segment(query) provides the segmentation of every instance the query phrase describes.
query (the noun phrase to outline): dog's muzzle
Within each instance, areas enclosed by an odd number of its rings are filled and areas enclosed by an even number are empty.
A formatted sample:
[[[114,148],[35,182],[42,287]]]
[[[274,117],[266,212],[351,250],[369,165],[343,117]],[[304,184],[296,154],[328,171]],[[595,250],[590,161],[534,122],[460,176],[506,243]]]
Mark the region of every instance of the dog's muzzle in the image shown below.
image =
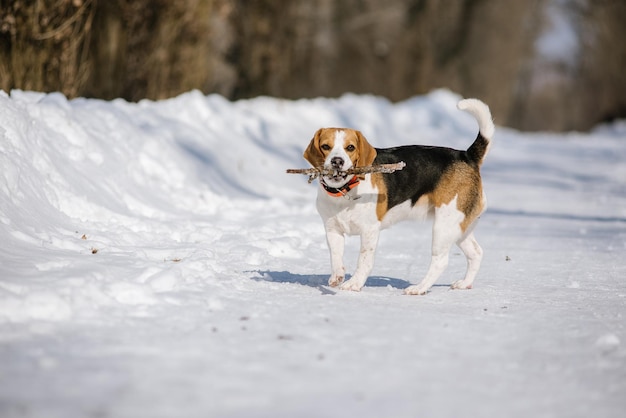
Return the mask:
[[[343,169],[345,162],[343,158],[339,157],[333,157],[330,161],[330,167],[334,171],[333,175],[329,175],[324,177],[332,182],[341,183],[347,179],[347,174]]]

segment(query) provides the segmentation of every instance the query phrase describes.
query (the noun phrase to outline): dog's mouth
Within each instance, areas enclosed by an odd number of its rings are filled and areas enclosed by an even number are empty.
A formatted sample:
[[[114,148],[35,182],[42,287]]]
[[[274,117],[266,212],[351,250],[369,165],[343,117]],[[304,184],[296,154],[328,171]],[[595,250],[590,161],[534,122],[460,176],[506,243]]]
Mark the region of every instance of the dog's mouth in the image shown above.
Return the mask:
[[[332,174],[330,175],[325,175],[324,178],[326,182],[334,183],[332,184],[334,185],[341,185],[345,183],[347,179],[348,175],[346,171],[334,170]]]

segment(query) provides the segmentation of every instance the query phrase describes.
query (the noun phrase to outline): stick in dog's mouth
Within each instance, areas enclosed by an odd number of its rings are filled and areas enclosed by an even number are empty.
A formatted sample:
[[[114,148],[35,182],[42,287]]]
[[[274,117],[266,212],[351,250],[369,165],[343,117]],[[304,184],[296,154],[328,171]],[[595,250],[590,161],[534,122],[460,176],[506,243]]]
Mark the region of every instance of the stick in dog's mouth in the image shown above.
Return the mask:
[[[292,174],[304,174],[309,176],[309,183],[318,177],[321,176],[327,177],[335,180],[344,179],[351,174],[365,174],[378,172],[385,173],[392,173],[399,170],[401,170],[407,165],[403,160],[397,163],[382,164],[360,167],[352,167],[345,171],[330,169],[323,167],[317,167],[306,169],[287,169],[285,173]]]

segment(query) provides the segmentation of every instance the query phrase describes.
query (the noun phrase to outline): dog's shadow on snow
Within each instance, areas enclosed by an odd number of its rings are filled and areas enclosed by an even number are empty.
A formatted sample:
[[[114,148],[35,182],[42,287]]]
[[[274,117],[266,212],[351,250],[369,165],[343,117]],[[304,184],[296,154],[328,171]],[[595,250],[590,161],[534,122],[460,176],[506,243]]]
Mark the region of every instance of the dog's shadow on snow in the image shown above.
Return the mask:
[[[285,271],[261,271],[257,270],[255,276],[251,279],[259,281],[265,281],[277,283],[295,283],[319,289],[324,294],[336,294],[335,290],[328,286],[328,281],[329,275],[310,275],[296,274]],[[397,289],[405,289],[412,284],[405,280],[379,276],[369,276],[365,284],[366,287],[385,287],[390,286]],[[346,280],[350,279],[350,275],[347,275]]]

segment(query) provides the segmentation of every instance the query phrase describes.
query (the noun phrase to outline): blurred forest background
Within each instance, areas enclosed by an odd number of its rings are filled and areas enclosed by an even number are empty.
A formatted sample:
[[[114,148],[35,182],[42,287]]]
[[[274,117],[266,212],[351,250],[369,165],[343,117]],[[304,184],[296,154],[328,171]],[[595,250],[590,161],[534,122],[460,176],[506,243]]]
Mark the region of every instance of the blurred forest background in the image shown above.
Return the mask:
[[[177,0],[0,0],[0,88],[61,92],[70,98],[79,96],[111,99],[120,97],[132,101],[167,98],[194,89],[235,99],[266,95],[293,99],[318,96],[335,97],[347,92],[376,94],[396,102],[443,86],[465,96],[479,97],[491,106],[497,123],[524,130],[585,130],[603,121],[626,117],[626,0]]]

